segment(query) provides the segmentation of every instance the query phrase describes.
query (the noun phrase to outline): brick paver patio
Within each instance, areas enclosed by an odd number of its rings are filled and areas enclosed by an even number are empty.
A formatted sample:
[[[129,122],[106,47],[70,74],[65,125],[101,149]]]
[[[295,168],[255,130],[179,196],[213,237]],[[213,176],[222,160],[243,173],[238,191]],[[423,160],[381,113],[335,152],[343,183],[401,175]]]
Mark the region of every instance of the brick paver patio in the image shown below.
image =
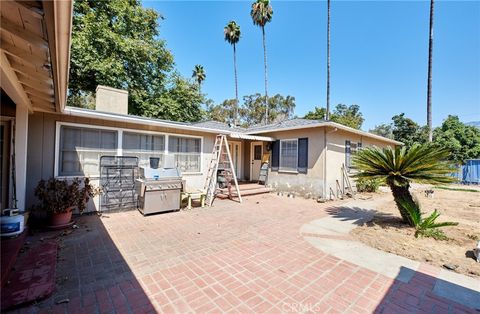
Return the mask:
[[[435,269],[426,265],[420,269],[409,283],[403,283],[355,265],[353,261],[341,260],[310,246],[299,232],[300,227],[305,223],[326,215],[327,204],[318,204],[310,200],[291,199],[270,194],[246,198],[243,204],[227,201],[217,201],[214,208],[200,209],[144,217],[135,211],[105,214],[101,218],[95,215],[83,216],[77,220],[80,228],[61,238],[57,275],[57,289],[52,297],[35,305],[18,310],[18,312],[67,313],[185,313],[189,312],[206,313],[279,313],[283,312],[352,313],[380,312],[385,313],[475,313],[474,310],[435,295],[433,291]],[[68,298],[69,302],[56,304]]]

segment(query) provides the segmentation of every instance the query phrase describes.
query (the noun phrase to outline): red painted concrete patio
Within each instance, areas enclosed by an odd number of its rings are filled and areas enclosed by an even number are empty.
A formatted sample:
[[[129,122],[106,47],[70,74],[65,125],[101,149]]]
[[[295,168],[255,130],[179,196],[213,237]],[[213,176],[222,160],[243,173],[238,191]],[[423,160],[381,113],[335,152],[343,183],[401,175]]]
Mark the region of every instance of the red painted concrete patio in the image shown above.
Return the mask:
[[[214,207],[144,217],[137,212],[108,213],[101,217],[94,215],[80,217],[77,221],[80,227],[61,239],[57,273],[57,286],[53,296],[48,299],[17,311],[23,313],[37,312],[46,313],[185,313],[189,312],[204,313],[296,313],[300,312],[335,313],[413,313],[476,313],[474,310],[435,295],[433,289],[435,270],[425,264],[407,284],[354,265],[354,261],[341,260],[310,246],[298,231],[303,224],[326,215],[325,209],[332,204],[318,204],[310,200],[291,199],[270,194],[245,198],[243,205],[230,201],[217,201]],[[70,302],[56,304],[67,297]]]

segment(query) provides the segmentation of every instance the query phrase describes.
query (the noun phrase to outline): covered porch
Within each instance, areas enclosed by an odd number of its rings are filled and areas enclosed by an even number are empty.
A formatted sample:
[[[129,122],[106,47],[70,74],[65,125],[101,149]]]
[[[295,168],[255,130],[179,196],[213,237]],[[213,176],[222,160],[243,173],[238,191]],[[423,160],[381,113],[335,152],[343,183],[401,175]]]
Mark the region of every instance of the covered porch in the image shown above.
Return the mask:
[[[237,178],[245,190],[248,183],[249,184],[258,183],[260,176],[260,171],[262,163],[269,162],[271,150],[271,143],[275,141],[275,139],[270,137],[262,136],[249,135],[241,133],[231,133],[228,137],[228,143]]]

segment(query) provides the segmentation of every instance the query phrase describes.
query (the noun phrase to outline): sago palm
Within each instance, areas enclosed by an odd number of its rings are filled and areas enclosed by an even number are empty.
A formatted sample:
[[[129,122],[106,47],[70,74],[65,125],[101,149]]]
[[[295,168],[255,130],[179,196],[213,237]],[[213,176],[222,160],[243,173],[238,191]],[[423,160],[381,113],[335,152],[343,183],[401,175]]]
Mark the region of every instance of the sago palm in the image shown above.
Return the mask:
[[[204,69],[202,65],[195,65],[192,76],[194,78],[198,85],[199,89],[200,90],[202,82],[206,79],[206,74]]]
[[[237,123],[238,115],[238,107],[239,103],[238,94],[237,68],[236,63],[236,44],[239,42],[241,34],[240,26],[234,21],[230,21],[224,28],[224,32],[225,40],[233,46],[233,53],[234,69],[235,91],[235,96],[236,102],[235,106],[234,121],[235,125]]]
[[[413,226],[409,213],[404,203],[414,206],[415,203],[409,190],[411,182],[431,184],[449,183],[455,180],[449,176],[453,171],[449,163],[445,161],[448,156],[447,150],[436,149],[429,145],[415,145],[409,149],[405,147],[387,148],[383,148],[371,147],[363,149],[354,157],[353,164],[359,171],[354,177],[365,179],[373,179],[380,180],[387,184],[391,190],[396,203],[404,222]]]
[[[267,63],[266,40],[265,29],[265,25],[271,21],[273,14],[273,10],[271,6],[269,0],[258,0],[252,4],[251,13],[252,20],[254,24],[262,28],[264,59],[264,67],[265,89],[265,123],[269,122],[268,121],[268,86]]]

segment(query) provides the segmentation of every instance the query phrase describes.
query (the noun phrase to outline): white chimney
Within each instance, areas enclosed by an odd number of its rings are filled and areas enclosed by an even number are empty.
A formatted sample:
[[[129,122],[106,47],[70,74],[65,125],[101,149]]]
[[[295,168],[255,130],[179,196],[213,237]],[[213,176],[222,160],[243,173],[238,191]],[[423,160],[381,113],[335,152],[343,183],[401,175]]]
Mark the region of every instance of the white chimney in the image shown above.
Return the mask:
[[[128,114],[128,91],[114,88],[106,86],[98,85],[96,91],[96,110],[98,111],[114,113],[121,114]]]

